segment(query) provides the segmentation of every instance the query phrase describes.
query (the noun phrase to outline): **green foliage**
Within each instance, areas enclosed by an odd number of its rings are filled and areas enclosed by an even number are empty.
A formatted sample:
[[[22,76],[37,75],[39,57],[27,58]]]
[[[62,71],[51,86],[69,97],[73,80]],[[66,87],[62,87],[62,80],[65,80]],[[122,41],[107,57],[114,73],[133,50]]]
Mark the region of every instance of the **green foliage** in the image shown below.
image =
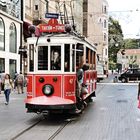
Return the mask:
[[[114,61],[109,61],[109,69],[111,70],[114,69],[112,70],[116,69],[116,63],[112,62]]]
[[[139,40],[135,39],[125,39],[124,41],[125,47],[124,45],[125,49],[138,49],[140,47]]]
[[[110,62],[113,62],[115,65],[117,62],[117,53],[120,49],[124,48],[124,44],[122,30],[120,25],[119,22],[111,17],[109,17],[109,36],[108,40],[109,42],[109,46],[108,46],[109,48],[109,64],[113,64],[111,63]],[[113,66],[108,66],[111,67]]]

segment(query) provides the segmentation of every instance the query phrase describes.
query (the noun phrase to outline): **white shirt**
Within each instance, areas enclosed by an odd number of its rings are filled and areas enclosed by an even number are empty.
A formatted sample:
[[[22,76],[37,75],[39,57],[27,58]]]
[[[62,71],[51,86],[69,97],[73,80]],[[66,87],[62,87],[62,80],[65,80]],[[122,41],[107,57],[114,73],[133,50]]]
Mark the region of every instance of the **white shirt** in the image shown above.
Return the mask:
[[[11,85],[12,81],[11,79],[9,83],[9,79],[5,79],[4,84],[4,89],[6,90],[7,89],[11,89],[13,87]],[[10,84],[10,82],[11,82],[11,83]]]

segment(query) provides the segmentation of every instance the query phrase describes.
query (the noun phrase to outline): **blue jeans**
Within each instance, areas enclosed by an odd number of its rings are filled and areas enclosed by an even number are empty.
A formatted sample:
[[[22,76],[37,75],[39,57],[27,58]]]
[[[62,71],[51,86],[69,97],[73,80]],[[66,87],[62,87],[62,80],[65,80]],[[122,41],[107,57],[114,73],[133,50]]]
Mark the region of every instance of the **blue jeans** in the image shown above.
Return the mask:
[[[12,89],[7,89],[5,90],[4,91],[4,92],[7,104],[9,102],[9,98],[11,90]]]

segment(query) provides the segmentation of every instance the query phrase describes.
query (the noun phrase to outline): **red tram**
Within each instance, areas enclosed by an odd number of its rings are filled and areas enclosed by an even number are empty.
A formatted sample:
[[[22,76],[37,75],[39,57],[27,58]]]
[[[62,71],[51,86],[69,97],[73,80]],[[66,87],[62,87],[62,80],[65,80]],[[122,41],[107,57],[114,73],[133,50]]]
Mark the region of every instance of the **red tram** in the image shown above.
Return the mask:
[[[31,37],[27,39],[28,49],[28,68],[27,77],[28,81],[27,90],[27,97],[25,101],[27,112],[42,113],[49,111],[61,111],[76,112],[80,112],[84,108],[86,103],[91,97],[95,96],[96,84],[97,77],[96,66],[96,50],[95,46],[91,45],[85,38],[78,36],[71,32],[67,33],[66,31],[59,33],[47,33],[38,37]]]

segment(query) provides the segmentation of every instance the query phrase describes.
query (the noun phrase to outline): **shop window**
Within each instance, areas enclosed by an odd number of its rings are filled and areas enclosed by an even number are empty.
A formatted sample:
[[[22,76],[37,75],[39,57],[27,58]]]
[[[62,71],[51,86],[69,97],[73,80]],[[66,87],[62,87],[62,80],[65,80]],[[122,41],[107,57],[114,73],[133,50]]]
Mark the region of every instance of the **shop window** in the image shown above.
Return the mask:
[[[16,60],[10,59],[9,62],[9,72],[12,79],[13,79],[16,71]]]
[[[0,58],[0,73],[3,72],[5,72],[5,59],[4,58]]]
[[[16,42],[17,40],[17,36],[16,27],[14,23],[11,23],[9,30],[9,42],[10,52],[15,53],[17,52],[17,47],[15,46],[17,46]]]
[[[5,30],[4,23],[2,18],[0,18],[0,50],[3,51],[5,50]]]

